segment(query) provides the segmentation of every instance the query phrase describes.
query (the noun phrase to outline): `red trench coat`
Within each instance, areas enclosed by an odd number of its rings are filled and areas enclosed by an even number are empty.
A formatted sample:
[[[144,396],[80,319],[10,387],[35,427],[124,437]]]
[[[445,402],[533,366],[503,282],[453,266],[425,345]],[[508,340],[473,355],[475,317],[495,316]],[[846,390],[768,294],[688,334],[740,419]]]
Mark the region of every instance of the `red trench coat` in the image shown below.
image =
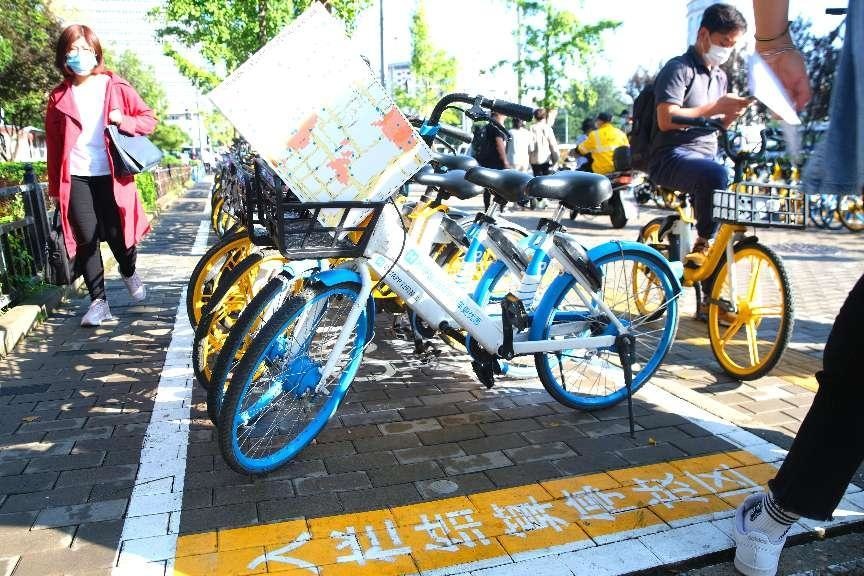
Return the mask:
[[[46,132],[48,187],[49,196],[59,199],[65,242],[70,259],[74,259],[77,249],[73,233],[68,220],[68,210],[71,185],[71,176],[69,172],[69,155],[81,132],[80,118],[71,89],[71,81],[65,80],[51,92],[47,106],[45,126]],[[131,135],[146,135],[152,133],[157,123],[154,113],[126,80],[110,72],[106,72],[109,78],[104,110],[105,121],[108,126],[108,113],[115,108],[122,112],[123,120],[118,127],[120,132]],[[129,248],[138,243],[149,230],[150,226],[138,195],[133,176],[119,176],[115,174],[112,158],[108,155],[113,181],[114,196],[119,211],[126,247]],[[107,150],[109,142],[107,133],[104,137]]]

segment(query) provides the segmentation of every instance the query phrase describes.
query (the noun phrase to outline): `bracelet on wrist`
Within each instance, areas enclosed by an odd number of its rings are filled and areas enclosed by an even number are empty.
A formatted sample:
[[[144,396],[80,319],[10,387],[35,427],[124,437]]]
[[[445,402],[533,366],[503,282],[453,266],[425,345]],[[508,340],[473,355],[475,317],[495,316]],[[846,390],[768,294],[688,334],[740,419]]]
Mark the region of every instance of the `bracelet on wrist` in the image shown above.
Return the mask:
[[[768,38],[764,37],[760,37],[754,33],[754,37],[757,42],[770,42],[775,41],[781,38],[785,35],[789,33],[790,25],[790,21],[789,23],[788,19],[786,25],[782,32],[773,37]]]
[[[768,58],[782,54],[787,53],[794,52],[798,51],[796,47],[790,43],[790,44],[775,48],[763,50],[757,50],[757,53],[763,58]]]

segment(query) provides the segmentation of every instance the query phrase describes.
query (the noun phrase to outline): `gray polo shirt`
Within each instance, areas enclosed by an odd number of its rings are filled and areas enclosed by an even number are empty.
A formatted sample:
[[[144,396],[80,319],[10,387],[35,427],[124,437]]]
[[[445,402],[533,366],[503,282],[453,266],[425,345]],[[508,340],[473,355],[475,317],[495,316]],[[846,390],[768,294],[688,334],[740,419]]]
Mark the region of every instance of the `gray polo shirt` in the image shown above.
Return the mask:
[[[668,61],[658,74],[654,84],[655,104],[668,103],[676,104],[684,108],[697,107],[717,100],[727,93],[727,78],[725,72],[718,67],[711,69],[707,67],[695,48],[691,46],[686,53]],[[652,162],[658,161],[662,155],[676,148],[695,152],[712,157],[717,154],[717,136],[716,131],[700,128],[690,128],[685,130],[658,131],[652,144]]]

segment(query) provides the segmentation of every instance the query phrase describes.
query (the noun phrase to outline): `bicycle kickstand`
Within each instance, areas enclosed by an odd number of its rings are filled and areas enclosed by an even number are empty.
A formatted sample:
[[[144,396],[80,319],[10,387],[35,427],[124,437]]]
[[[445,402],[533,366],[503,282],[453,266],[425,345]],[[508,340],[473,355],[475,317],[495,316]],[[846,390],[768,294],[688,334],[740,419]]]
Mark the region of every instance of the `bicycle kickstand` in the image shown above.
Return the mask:
[[[627,397],[630,434],[631,438],[635,438],[635,424],[633,412],[632,395],[632,366],[635,361],[635,338],[630,334],[622,334],[616,337],[616,348],[619,355],[624,373],[625,385],[627,389]]]

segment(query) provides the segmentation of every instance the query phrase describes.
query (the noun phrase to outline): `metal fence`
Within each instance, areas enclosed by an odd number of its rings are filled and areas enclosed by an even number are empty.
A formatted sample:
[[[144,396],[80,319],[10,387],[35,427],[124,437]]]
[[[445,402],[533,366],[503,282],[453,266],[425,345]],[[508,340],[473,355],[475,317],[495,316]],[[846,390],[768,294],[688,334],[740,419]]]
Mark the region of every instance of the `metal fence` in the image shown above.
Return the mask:
[[[19,301],[24,294],[25,286],[43,277],[46,260],[45,244],[49,228],[45,196],[47,184],[37,182],[33,169],[28,165],[25,170],[24,184],[0,188],[0,206],[12,204],[20,197],[23,202],[24,217],[10,222],[0,223],[0,310]],[[181,188],[193,177],[192,167],[185,165],[155,169],[152,173],[156,188],[157,198],[161,198],[171,191]]]
[[[36,277],[43,273],[46,260],[45,245],[48,232],[48,219],[44,196],[46,185],[37,182],[32,167],[27,165],[23,185],[0,188],[0,203],[13,203],[19,195],[23,201],[24,217],[10,222],[0,223],[0,310],[21,297],[21,288],[15,280]]]

